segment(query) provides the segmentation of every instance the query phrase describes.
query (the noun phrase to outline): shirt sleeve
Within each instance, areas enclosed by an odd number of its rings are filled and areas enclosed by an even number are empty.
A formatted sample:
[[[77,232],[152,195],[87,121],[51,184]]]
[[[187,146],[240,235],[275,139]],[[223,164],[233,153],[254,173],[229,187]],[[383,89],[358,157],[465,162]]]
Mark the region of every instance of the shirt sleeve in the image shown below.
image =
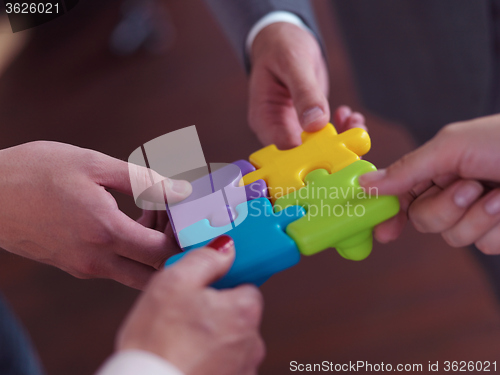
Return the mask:
[[[162,358],[156,355],[146,351],[136,350],[128,350],[126,351],[118,352],[111,356],[100,368],[95,375],[185,375],[184,373]]]
[[[266,27],[272,24],[280,22],[284,22],[293,24],[305,30],[310,32],[314,35],[311,29],[302,21],[300,17],[290,12],[284,11],[275,11],[266,15],[259,20],[254,25],[250,30],[247,36],[245,45],[246,49],[246,54],[249,55],[254,41],[257,35]]]

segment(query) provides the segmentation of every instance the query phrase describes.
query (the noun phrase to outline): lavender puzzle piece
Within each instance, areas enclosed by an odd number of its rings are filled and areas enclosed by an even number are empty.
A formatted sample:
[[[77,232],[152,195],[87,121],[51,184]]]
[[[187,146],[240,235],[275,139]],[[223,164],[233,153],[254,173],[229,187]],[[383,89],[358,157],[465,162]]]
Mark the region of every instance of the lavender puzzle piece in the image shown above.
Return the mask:
[[[247,197],[247,201],[255,199],[262,197],[268,197],[267,185],[264,180],[258,180],[253,183],[245,186],[246,193]],[[254,166],[249,162],[245,160],[239,160],[232,163],[239,167],[241,171],[242,176],[247,174],[256,170]],[[234,205],[235,208],[238,205]]]
[[[237,216],[235,207],[248,200],[254,199],[267,196],[267,186],[263,180],[259,180],[247,186],[239,186],[242,182],[242,175],[250,172],[256,169],[250,163],[244,160],[240,160],[231,164],[217,165],[211,163],[212,173],[202,177],[192,182],[193,192],[186,200],[172,205],[168,205],[167,210],[170,219],[175,233],[203,219],[208,219],[211,225],[217,227],[222,227],[227,225],[234,221]],[[211,190],[206,187],[211,185]]]

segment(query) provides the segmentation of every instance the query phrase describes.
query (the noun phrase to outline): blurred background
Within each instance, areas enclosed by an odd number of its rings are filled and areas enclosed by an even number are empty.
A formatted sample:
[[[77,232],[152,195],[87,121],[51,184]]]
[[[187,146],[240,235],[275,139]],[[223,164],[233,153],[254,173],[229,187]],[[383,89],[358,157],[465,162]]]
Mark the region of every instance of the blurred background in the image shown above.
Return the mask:
[[[143,1],[137,9],[138,2],[85,0],[81,2],[71,13],[38,28],[12,35],[4,19],[0,36],[0,148],[35,140],[54,140],[94,149],[124,160],[138,146],[160,135],[185,126],[196,124],[208,162],[229,162],[246,157],[261,146],[246,125],[247,78],[219,28],[201,0]],[[261,368],[261,374],[287,374],[290,361],[308,363],[326,360],[338,363],[360,360],[376,363],[423,363],[439,360],[497,360],[500,347],[500,308],[482,270],[467,249],[450,249],[439,236],[418,234],[408,227],[401,239],[388,245],[375,245],[372,255],[363,262],[347,261],[331,250],[303,259],[298,266],[275,276],[262,287],[266,303],[262,332],[267,343],[268,355]],[[92,374],[112,351],[115,333],[139,293],[108,280],[78,280],[57,269],[0,251],[0,289],[29,331],[49,375]],[[380,167],[386,166],[414,147],[414,142],[399,124],[390,123],[365,111],[357,97],[342,40],[333,21],[330,1],[315,1],[315,6],[326,46],[331,77],[330,103],[333,108],[345,103],[366,114],[373,147],[366,159]],[[134,218],[140,215],[131,198],[115,194],[122,209]]]

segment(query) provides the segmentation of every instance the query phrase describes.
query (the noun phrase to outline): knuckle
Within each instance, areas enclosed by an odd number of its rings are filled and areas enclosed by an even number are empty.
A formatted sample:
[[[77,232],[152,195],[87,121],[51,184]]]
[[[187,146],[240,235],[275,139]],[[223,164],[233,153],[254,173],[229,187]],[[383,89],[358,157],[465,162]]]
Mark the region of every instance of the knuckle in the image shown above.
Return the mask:
[[[417,198],[412,204],[409,209],[409,217],[416,230],[422,233],[439,233],[449,229],[455,221],[455,217],[450,214],[449,210],[441,209],[440,208],[433,199],[427,200],[428,199],[420,200]]]
[[[256,287],[250,286],[246,286],[241,291],[235,301],[235,308],[237,316],[241,319],[243,324],[248,325],[246,324],[252,325],[259,321],[262,313],[263,307],[263,299],[261,294]]]
[[[453,123],[451,123],[446,125],[439,130],[436,136],[437,138],[441,140],[443,139],[448,140],[455,137],[457,133],[461,132],[462,124],[463,123],[457,122]]]
[[[433,212],[428,215],[425,222],[426,222],[427,228],[426,226],[427,232],[437,233],[435,232],[441,232],[447,228],[450,224],[450,219],[446,214],[445,212],[441,211],[439,212]]]
[[[91,257],[81,262],[77,268],[77,272],[82,275],[85,275],[84,279],[85,278],[93,277],[102,275],[102,267],[100,263],[96,258],[92,257]]]
[[[412,224],[416,230],[422,233],[427,233],[436,232],[438,227],[442,227],[442,218],[438,216],[440,215],[433,212],[431,207],[425,207],[428,209],[422,209],[420,202],[415,201],[410,207],[408,213],[409,218]]]
[[[406,166],[410,164],[411,157],[412,153],[407,153],[409,154],[406,154],[397,161],[390,167],[389,166],[388,173],[389,173],[394,170],[402,169],[406,167]]]
[[[418,232],[423,233],[428,233],[429,231],[429,224],[428,226],[427,218],[422,213],[418,206],[417,207],[414,202],[409,208],[408,213],[409,220]]]

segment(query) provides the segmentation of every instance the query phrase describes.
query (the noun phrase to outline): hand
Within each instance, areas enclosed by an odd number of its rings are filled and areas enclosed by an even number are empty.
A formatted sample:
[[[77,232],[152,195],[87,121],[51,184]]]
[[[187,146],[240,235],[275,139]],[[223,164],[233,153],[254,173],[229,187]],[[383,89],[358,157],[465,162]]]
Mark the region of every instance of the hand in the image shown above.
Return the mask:
[[[252,46],[249,103],[249,113],[248,118],[250,126],[264,145],[275,143],[279,149],[286,149],[301,145],[301,131],[318,131],[330,121],[330,110],[327,98],[329,79],[325,61],[318,42],[310,32],[290,23],[279,22],[269,25],[258,34]],[[358,113],[352,113],[349,107],[341,106],[334,115],[334,123],[339,133],[353,127],[364,127],[364,117]]]
[[[396,238],[402,229],[407,211],[412,224],[421,232],[441,233],[444,239],[452,246],[465,246],[475,243],[480,250],[488,254],[500,254],[500,190],[498,186],[500,179],[500,154],[498,146],[500,142],[500,115],[495,115],[446,126],[430,141],[415,151],[407,155],[386,169],[370,173],[360,177],[361,186],[378,188],[378,194],[399,194],[403,211],[401,215],[382,224],[376,230],[376,234],[384,241]]]
[[[226,274],[234,260],[234,244],[227,235],[214,240],[209,246],[224,239],[229,239],[217,250],[207,247],[192,251],[175,264],[157,273],[136,304],[120,330],[117,341],[117,351],[136,349],[148,351],[161,356],[187,375],[228,375],[239,374],[244,375],[257,374],[257,368],[264,356],[265,349],[258,330],[261,318],[263,301],[260,293],[256,287],[249,285],[219,291],[207,286]]]
[[[13,253],[55,266],[79,278],[109,278],[136,288],[142,288],[156,269],[162,267],[165,260],[178,251],[175,240],[163,233],[147,228],[131,219],[119,210],[115,200],[106,189],[108,188],[132,195],[128,163],[94,151],[54,142],[32,142],[0,151],[0,242],[0,246]],[[182,200],[190,194],[192,188],[188,182],[167,180],[165,184],[169,199]],[[140,180],[147,180],[149,173],[146,168],[139,167],[135,170]]]

